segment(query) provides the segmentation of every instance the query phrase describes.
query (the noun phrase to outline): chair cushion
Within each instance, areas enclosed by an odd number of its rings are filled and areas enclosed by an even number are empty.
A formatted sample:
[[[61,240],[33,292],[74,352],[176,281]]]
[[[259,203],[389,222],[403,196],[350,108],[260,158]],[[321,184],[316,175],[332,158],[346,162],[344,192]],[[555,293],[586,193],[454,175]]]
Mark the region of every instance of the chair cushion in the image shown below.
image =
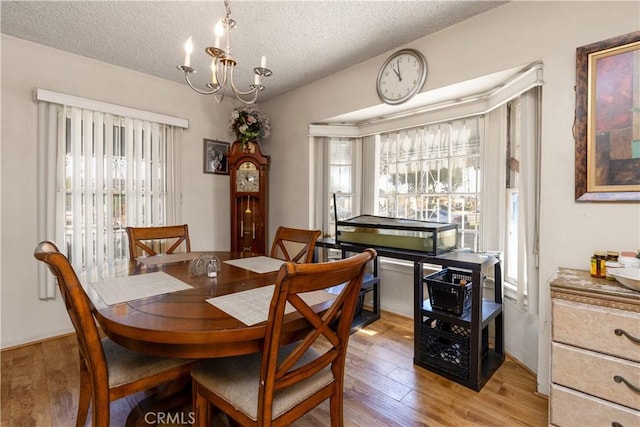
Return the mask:
[[[171,358],[157,357],[130,350],[117,344],[106,337],[102,342],[108,368],[109,380],[109,384],[110,388],[133,382],[138,379],[149,377],[185,364],[193,363],[193,359]]]
[[[196,366],[192,371],[192,377],[202,385],[228,402],[253,420],[257,420],[258,396],[259,389],[258,385],[262,358],[262,353],[255,353],[250,355],[206,360]],[[299,383],[275,393],[273,405],[273,415],[274,419],[306,399],[319,389],[333,382],[333,375],[329,366],[313,376]],[[318,357],[318,353],[310,348],[295,366],[308,363]],[[283,360],[286,355],[290,352],[292,348],[284,347],[279,353],[279,360]]]

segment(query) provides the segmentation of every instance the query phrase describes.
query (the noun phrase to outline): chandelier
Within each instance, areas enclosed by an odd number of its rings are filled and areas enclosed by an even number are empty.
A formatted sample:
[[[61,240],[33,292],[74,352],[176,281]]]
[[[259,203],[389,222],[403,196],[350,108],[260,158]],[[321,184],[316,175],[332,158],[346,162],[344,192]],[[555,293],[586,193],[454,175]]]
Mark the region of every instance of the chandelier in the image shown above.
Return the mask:
[[[226,17],[220,18],[214,28],[214,46],[205,48],[205,52],[212,57],[211,68],[212,75],[211,82],[206,85],[207,90],[200,89],[194,86],[188,76],[197,71],[190,65],[190,57],[193,50],[192,36],[188,39],[185,45],[185,63],[176,67],[184,72],[187,84],[195,91],[200,94],[209,95],[215,94],[216,102],[221,102],[224,98],[228,84],[236,98],[246,104],[253,104],[256,100],[259,92],[265,88],[262,84],[262,78],[272,76],[272,71],[266,67],[266,56],[261,56],[261,66],[254,68],[254,83],[249,86],[249,90],[245,91],[239,90],[234,81],[234,71],[236,62],[231,55],[230,40],[230,30],[235,27],[235,22],[230,16],[231,12],[228,0],[225,0]]]

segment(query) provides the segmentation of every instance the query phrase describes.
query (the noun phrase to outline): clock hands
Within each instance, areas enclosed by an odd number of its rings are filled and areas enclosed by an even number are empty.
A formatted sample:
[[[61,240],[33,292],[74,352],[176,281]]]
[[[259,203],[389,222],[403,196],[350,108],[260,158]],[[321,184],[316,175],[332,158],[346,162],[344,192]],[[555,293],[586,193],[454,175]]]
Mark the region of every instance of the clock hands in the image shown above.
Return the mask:
[[[395,64],[393,63],[391,64],[391,68],[394,72],[400,81],[402,81],[401,73],[400,72],[400,67],[399,60],[398,58]]]

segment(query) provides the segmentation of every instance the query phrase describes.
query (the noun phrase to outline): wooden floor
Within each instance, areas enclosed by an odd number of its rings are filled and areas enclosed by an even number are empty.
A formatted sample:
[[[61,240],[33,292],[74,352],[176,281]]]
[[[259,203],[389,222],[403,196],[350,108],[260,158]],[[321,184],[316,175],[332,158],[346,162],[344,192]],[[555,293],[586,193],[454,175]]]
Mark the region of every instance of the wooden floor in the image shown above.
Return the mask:
[[[384,313],[382,319],[353,335],[350,339],[345,379],[344,426],[382,427],[397,426],[548,426],[547,400],[535,395],[536,379],[509,357],[480,392],[473,391],[412,364],[413,330],[412,320]],[[2,352],[1,379],[1,425],[9,427],[48,426],[74,426],[78,392],[77,349],[74,336],[68,336]],[[123,426],[128,413],[142,396],[133,396],[112,403],[112,426]],[[295,426],[312,426],[325,427],[329,421],[327,401],[297,422]]]

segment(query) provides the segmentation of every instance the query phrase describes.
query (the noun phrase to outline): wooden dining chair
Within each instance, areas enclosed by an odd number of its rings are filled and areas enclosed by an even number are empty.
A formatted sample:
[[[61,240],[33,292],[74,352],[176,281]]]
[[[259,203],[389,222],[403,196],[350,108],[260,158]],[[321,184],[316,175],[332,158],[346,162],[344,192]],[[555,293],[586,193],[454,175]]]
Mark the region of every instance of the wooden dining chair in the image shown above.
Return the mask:
[[[184,241],[184,246],[186,253],[191,251],[188,227],[187,223],[182,225],[178,225],[151,227],[126,227],[126,231],[129,239],[129,251],[131,260],[144,255],[153,256],[159,253],[170,254],[175,252]]]
[[[307,263],[311,262],[313,258],[315,245],[316,241],[321,234],[321,230],[313,230],[299,229],[280,226],[277,230],[276,235],[270,253],[270,257],[298,263]]]
[[[135,393],[153,388],[173,380],[188,378],[194,361],[186,359],[156,357],[128,350],[107,338],[102,339],[92,313],[88,297],[66,256],[60,252],[54,243],[44,240],[36,248],[34,254],[35,258],[47,264],[52,273],[56,276],[62,298],[75,330],[78,343],[80,367],[80,380],[79,399],[76,426],[84,426],[90,405],[92,404],[92,426],[109,427],[110,417],[110,402]]]
[[[279,270],[266,324],[266,334],[263,352],[242,356],[208,360],[196,366],[192,372],[195,424],[199,426],[209,426],[212,412],[211,404],[223,411],[234,421],[243,426],[276,426],[289,424],[329,398],[331,426],[341,426],[343,422],[343,382],[347,347],[356,304],[366,264],[377,255],[374,249],[368,249],[361,253],[346,259],[333,262],[302,264],[286,262]],[[308,322],[310,330],[302,340],[290,345],[281,345],[285,313],[285,308],[289,303],[297,312],[285,316],[300,316]],[[323,313],[317,314],[303,301],[300,294],[326,289],[345,282],[348,283]]]

